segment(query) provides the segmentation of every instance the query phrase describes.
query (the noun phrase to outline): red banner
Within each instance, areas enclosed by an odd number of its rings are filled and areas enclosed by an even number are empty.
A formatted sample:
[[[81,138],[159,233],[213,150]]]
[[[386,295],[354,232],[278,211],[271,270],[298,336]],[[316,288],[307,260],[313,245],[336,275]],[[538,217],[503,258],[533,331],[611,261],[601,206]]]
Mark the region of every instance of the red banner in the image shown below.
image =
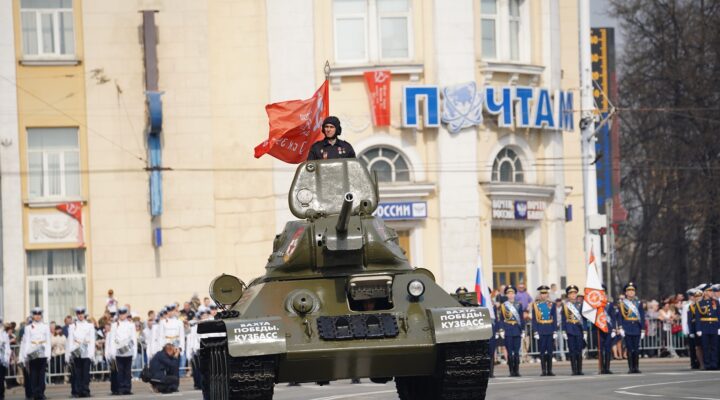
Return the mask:
[[[82,218],[82,202],[71,202],[67,203],[59,204],[55,207],[60,211],[65,213],[74,219],[78,222],[78,241],[81,247],[84,247],[83,227]]]
[[[373,71],[365,72],[364,75],[369,91],[373,122],[375,126],[389,126],[391,113],[390,108],[390,93],[391,71]]]
[[[322,122],[329,114],[329,104],[328,81],[326,80],[310,99],[302,100],[294,100],[270,104],[266,106],[270,129],[268,139],[254,148],[254,155],[257,159],[266,153],[278,159],[293,164],[304,162],[307,158],[310,147],[323,137],[322,130]]]

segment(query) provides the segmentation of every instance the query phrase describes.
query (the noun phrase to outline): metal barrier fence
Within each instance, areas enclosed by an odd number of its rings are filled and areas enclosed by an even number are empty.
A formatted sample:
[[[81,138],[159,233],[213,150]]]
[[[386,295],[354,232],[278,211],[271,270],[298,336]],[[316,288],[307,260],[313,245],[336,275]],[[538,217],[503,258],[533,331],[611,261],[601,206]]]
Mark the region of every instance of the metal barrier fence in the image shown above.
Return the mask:
[[[640,343],[641,354],[651,357],[657,357],[668,356],[673,357],[688,356],[687,351],[686,337],[681,331],[677,333],[673,334],[671,325],[657,319],[646,319],[646,336]],[[539,356],[538,345],[538,341],[533,338],[532,324],[528,323],[525,330],[526,336],[522,343],[521,355],[525,358]],[[597,357],[598,340],[597,331],[594,329],[590,329],[587,336],[586,345],[584,350],[586,357]],[[561,330],[559,331],[555,343],[555,358],[564,360],[568,349],[567,343],[562,336]],[[614,343],[621,342],[622,339],[619,334],[615,339]]]
[[[48,361],[46,379],[49,384],[56,383],[60,384],[69,382],[69,377],[70,373],[68,365],[66,364],[64,355],[52,356]],[[96,353],[91,366],[91,380],[98,381],[109,380],[110,372],[110,365],[105,359],[103,349],[96,349]],[[6,380],[14,381],[19,384],[24,380],[23,372],[18,359],[19,351],[19,345],[12,345],[10,361],[7,371]],[[148,362],[145,348],[139,344],[138,347],[138,353],[132,364],[131,370],[134,378],[139,378],[141,372]],[[186,370],[186,365],[180,371]]]
[[[686,338],[682,332],[673,334],[671,326],[655,319],[649,319],[646,323],[647,327],[646,336],[641,342],[641,353],[648,356],[687,356]],[[54,357],[48,361],[48,368],[47,379],[48,383],[66,383],[69,377],[69,371],[64,361],[64,355]],[[95,357],[91,366],[91,376],[93,380],[102,380],[109,379],[110,368],[101,349],[97,349]],[[534,339],[531,324],[526,325],[526,337],[523,341],[521,353],[526,360],[539,355],[537,340]],[[6,378],[8,380],[16,380],[19,384],[23,377],[22,371],[18,364],[19,345],[11,346],[11,356]],[[143,346],[139,345],[138,354],[132,365],[133,376],[137,378],[147,363],[147,357]],[[585,353],[587,357],[597,357],[597,331],[590,329],[586,343]],[[555,345],[555,357],[564,360],[567,350],[567,344],[559,330]],[[181,374],[187,371],[187,361],[181,366]],[[502,355],[501,351],[498,345],[498,354]],[[622,341],[618,336],[617,341]]]

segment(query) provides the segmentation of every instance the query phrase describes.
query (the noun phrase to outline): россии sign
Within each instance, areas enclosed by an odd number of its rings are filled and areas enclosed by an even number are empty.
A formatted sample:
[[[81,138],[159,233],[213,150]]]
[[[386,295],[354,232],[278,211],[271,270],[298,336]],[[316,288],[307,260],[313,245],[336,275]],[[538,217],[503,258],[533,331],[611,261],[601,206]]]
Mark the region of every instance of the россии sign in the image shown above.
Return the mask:
[[[391,203],[380,203],[373,215],[381,218],[385,220],[396,220],[419,219],[423,219],[427,218],[427,202],[393,202]]]

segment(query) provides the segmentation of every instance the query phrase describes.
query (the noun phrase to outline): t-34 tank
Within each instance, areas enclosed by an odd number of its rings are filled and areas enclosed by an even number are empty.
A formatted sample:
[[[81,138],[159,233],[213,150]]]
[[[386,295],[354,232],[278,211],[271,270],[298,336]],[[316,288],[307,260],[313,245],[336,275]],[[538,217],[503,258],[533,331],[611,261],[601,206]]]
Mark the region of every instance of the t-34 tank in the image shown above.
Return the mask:
[[[221,275],[211,283],[210,292],[215,301],[226,308],[216,319],[199,323],[205,397],[212,399],[272,399],[275,384],[283,382],[326,382],[339,379],[368,378],[379,384],[394,380],[401,400],[438,399],[485,399],[490,363],[488,340],[492,335],[489,311],[483,308],[464,308],[435,282],[433,274],[425,268],[412,268],[398,243],[396,233],[372,214],[378,205],[378,187],[364,166],[355,159],[307,161],[298,167],[289,194],[289,208],[299,220],[288,222],[282,233],[276,236],[264,275],[255,279],[248,285],[231,275]]]

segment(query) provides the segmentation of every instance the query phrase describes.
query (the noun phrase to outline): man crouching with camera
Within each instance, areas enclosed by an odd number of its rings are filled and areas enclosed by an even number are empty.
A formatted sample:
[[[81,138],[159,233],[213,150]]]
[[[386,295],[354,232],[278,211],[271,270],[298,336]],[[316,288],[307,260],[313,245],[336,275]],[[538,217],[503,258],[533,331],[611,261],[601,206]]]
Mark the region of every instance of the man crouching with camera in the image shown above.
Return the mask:
[[[157,353],[152,359],[149,366],[149,376],[143,376],[143,381],[151,383],[153,390],[160,393],[167,393],[178,392],[179,380],[179,358],[180,350],[171,343],[164,344],[163,350]]]

